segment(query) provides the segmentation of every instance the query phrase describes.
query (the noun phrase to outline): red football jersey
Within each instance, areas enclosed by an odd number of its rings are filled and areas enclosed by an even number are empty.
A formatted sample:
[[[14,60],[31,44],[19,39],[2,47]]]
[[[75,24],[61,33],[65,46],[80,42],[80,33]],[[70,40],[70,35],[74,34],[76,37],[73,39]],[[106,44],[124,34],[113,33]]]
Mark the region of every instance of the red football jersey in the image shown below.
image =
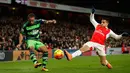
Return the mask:
[[[100,25],[96,25],[98,26],[96,27],[91,39],[92,42],[94,42],[98,43],[102,45],[104,45],[107,38],[108,36],[109,38],[110,29],[107,28]]]

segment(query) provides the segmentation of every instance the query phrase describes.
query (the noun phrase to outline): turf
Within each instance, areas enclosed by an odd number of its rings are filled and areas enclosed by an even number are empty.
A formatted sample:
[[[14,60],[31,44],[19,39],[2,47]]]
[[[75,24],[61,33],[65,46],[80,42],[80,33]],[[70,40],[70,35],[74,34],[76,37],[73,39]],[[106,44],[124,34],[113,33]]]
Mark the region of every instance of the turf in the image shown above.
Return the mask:
[[[96,56],[79,57],[76,58],[71,61],[67,61],[66,59],[59,60],[53,59],[49,59],[48,68],[49,68],[49,72],[46,73],[50,73],[130,73],[130,54],[128,55],[119,55],[107,56],[107,58],[111,63],[113,65],[113,69],[108,69],[104,66],[100,65],[99,60],[100,59]],[[0,62],[0,73],[44,73],[46,72],[41,71],[41,68],[34,69],[33,66],[32,62],[30,61],[18,61],[16,62]]]

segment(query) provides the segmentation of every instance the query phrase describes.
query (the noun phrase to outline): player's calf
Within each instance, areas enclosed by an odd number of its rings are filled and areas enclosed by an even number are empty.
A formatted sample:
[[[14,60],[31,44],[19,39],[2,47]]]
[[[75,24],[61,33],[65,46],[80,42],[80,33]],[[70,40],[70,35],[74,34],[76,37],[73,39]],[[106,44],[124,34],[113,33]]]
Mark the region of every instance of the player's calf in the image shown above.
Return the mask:
[[[97,51],[97,55],[100,57],[100,61],[103,66],[107,66],[110,70],[112,67],[112,66],[106,59],[106,58],[105,54],[99,54]],[[101,57],[101,55],[102,55],[102,56]]]
[[[46,68],[46,66],[48,62],[48,50],[46,46],[42,46],[42,48],[41,46],[39,50],[43,53],[42,58],[42,66],[43,66],[42,70],[47,71],[49,70]]]
[[[38,62],[34,53],[32,52],[30,52],[30,59],[32,60],[34,64],[34,68],[39,68],[37,67],[41,66],[41,63]]]
[[[42,64],[38,62],[35,54],[37,53],[35,52],[34,54],[34,49],[32,48],[30,48],[30,58],[34,64],[34,68],[37,68],[42,65]]]
[[[112,69],[112,65],[106,60],[105,61],[101,61],[101,63],[103,66],[107,66],[108,69]]]
[[[100,61],[103,66],[106,66],[107,64],[107,62],[105,61]]]

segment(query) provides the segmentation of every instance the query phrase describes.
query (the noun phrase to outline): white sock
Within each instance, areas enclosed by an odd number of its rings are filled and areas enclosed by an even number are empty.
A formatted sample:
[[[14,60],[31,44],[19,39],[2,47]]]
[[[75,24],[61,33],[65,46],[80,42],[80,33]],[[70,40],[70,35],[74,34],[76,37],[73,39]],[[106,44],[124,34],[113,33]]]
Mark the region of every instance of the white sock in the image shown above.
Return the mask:
[[[72,53],[72,58],[77,57],[75,56],[79,56],[83,53],[79,50],[75,51],[77,52]]]

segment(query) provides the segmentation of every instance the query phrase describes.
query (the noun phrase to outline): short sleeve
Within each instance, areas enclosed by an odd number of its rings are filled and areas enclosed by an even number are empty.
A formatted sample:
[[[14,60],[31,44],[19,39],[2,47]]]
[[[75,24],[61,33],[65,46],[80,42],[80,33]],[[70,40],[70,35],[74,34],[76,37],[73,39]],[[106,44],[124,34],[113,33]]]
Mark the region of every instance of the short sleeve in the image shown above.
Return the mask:
[[[20,31],[21,34],[25,35],[25,31],[23,27],[22,27]]]
[[[27,21],[26,23],[24,23],[20,31],[21,34],[25,35],[25,28],[28,23]]]

